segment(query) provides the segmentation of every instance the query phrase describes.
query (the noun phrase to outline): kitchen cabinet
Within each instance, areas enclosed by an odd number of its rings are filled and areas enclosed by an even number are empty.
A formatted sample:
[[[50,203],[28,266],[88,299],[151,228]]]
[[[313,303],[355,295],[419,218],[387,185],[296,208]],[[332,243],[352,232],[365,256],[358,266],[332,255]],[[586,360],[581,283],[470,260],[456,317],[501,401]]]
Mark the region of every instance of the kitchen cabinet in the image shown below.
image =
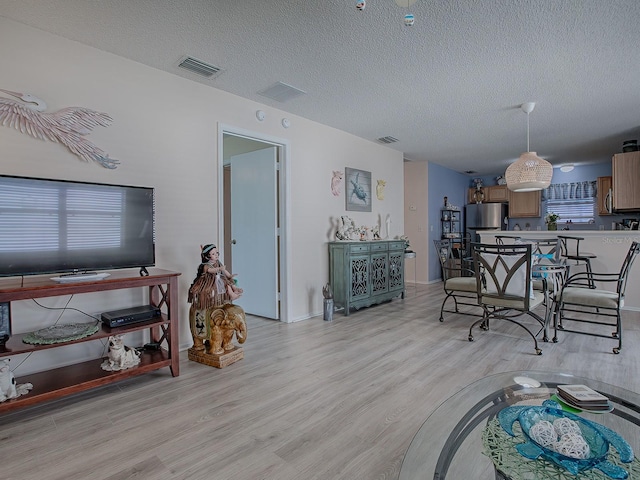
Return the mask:
[[[491,186],[483,187],[484,197],[483,203],[505,203],[509,201],[508,195],[509,195],[508,190],[506,185],[497,185]],[[470,188],[468,192],[468,203],[475,203],[475,188]]]
[[[598,215],[612,215],[612,176],[597,177],[597,199]]]
[[[508,191],[509,198],[509,218],[516,218],[541,217],[541,191],[523,192],[514,192]]]
[[[335,307],[344,307],[344,313],[347,317],[351,310],[383,302],[398,296],[404,297],[405,292],[404,279],[404,251],[407,243],[398,240],[388,241],[360,241],[356,242],[338,241],[329,243],[329,256],[330,284],[333,290]]]
[[[506,185],[498,185],[494,186],[488,187],[485,193],[486,199],[487,202],[496,203],[496,202],[500,203],[501,202],[505,203],[509,201],[508,194],[508,189]]]
[[[614,155],[612,161],[612,177],[613,199],[613,211],[640,211],[640,152],[628,152]]]
[[[477,203],[476,200],[475,191],[476,193],[476,188],[469,188],[468,191],[468,203],[471,204]],[[484,187],[482,190],[483,194],[484,195]],[[483,197],[482,196],[484,202],[484,196]]]

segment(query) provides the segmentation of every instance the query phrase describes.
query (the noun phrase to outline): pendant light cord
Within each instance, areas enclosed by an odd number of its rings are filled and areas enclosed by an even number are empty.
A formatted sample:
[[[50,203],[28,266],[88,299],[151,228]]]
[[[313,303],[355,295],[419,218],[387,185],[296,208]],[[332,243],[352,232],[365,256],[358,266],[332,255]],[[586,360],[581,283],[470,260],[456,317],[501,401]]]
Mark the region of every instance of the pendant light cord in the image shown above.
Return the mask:
[[[527,152],[530,152],[530,144],[529,127],[529,113],[527,113]]]

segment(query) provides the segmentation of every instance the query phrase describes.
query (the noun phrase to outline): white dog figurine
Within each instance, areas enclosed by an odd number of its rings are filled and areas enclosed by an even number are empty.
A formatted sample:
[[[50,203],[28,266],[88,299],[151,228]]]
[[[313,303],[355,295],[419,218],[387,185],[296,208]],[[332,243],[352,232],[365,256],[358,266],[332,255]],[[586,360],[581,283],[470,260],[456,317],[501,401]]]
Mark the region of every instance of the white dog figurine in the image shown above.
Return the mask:
[[[17,385],[14,374],[11,371],[9,367],[9,359],[4,359],[0,361],[0,403],[10,399],[16,398],[27,393],[34,387],[31,383],[21,384]]]
[[[140,353],[134,349],[125,345],[124,346],[123,335],[115,335],[109,337],[108,359],[103,362],[101,366],[104,370],[113,371],[123,370],[137,366],[140,362]]]

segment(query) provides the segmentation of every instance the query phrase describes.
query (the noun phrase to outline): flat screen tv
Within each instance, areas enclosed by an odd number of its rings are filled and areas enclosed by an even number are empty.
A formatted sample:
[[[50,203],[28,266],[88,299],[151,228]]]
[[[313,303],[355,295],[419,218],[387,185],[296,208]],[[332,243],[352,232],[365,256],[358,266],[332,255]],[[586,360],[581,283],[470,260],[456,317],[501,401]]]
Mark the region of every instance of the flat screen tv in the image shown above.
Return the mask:
[[[15,276],[71,272],[80,273],[95,270],[147,267],[155,265],[154,188],[45,179],[0,175],[0,276]]]

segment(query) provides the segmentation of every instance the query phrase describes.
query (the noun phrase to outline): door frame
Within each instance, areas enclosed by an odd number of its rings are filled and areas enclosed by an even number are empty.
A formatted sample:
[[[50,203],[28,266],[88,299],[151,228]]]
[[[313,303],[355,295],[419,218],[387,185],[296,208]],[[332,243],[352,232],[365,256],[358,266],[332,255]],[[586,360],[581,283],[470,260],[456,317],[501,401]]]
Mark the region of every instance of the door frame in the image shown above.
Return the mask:
[[[246,138],[255,141],[273,145],[278,147],[279,157],[279,174],[278,197],[279,210],[278,208],[280,247],[279,265],[280,305],[280,321],[287,323],[291,322],[290,302],[288,302],[288,295],[291,290],[291,264],[290,253],[291,235],[289,224],[291,206],[290,197],[290,144],[288,140],[252,131],[226,124],[218,123],[218,220],[218,243],[223,249],[224,229],[224,156],[223,143],[225,134]],[[224,251],[220,252],[224,259]]]

